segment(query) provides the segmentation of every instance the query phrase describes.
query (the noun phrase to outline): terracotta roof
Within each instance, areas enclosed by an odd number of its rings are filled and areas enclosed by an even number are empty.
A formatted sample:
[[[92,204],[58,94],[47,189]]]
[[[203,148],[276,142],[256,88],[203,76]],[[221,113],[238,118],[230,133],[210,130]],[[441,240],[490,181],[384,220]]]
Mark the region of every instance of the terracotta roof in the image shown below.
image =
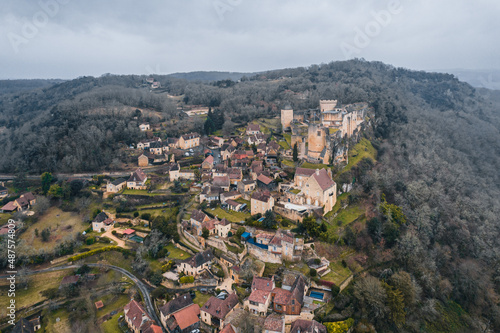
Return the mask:
[[[274,284],[273,280],[270,278],[260,277],[254,276],[252,284],[252,290],[263,290],[269,292],[273,291]]]
[[[238,298],[236,294],[232,293],[224,300],[218,298],[213,296],[204,304],[201,310],[208,313],[212,316],[217,318],[223,320],[226,316],[238,303]]]
[[[269,239],[270,240],[274,238],[274,235],[269,233],[259,233],[261,234],[257,234],[256,236],[257,240],[258,238],[262,238]]]
[[[274,295],[274,303],[279,304],[285,305],[288,304],[292,295],[292,292],[281,288],[275,288],[272,292]]]
[[[151,322],[150,326],[141,332],[146,333],[163,333],[163,331],[161,327]]]
[[[215,225],[219,223],[219,220],[217,218],[202,222],[201,226],[203,227],[201,228],[207,228],[205,229],[211,230],[215,229]]]
[[[231,223],[230,221],[225,218],[224,218],[218,223],[223,226],[230,225]]]
[[[17,207],[14,203],[14,201],[11,201],[9,202],[1,208],[3,209],[1,210],[9,211],[13,211],[17,209]]]
[[[260,181],[266,185],[269,185],[272,181],[273,180],[263,174],[260,174],[257,178],[258,181]]]
[[[214,259],[214,256],[211,249],[205,250],[207,251],[197,253],[196,255],[192,257],[185,260],[183,262],[188,264],[192,267],[198,267]]]
[[[263,304],[268,300],[270,296],[270,292],[269,291],[259,290],[253,290],[248,298],[249,301],[255,302]]]
[[[320,169],[322,170],[316,170],[316,171],[313,175],[314,178],[317,182],[323,191],[324,191],[336,185],[335,184],[335,183],[325,169]]]
[[[192,304],[193,304],[192,298],[191,297],[189,293],[186,293],[170,301],[164,305],[160,308],[160,312],[165,316],[167,316],[176,312]]]
[[[135,233],[135,230],[134,229],[130,229],[130,228],[125,230],[121,233],[128,235]]]
[[[173,314],[180,329],[183,330],[193,325],[199,321],[200,308],[198,304],[191,304],[191,305]]]
[[[212,155],[210,155],[202,162],[205,163],[205,162],[208,163],[213,164],[214,163],[214,159]]]
[[[114,222],[112,218],[107,218],[106,220],[102,221],[104,224],[109,225],[114,223],[112,222]]]
[[[200,210],[194,210],[191,215],[191,219],[193,219],[201,223],[202,222],[208,218],[208,217],[205,213]]]
[[[318,321],[311,320],[297,319],[296,321],[292,323],[290,331],[290,333],[327,333],[327,328],[323,325],[317,322]]]
[[[281,246],[282,246],[282,240],[280,236],[279,235],[275,235],[270,242],[270,245]]]
[[[315,173],[315,169],[301,168],[300,167],[296,169],[295,174],[297,176],[305,176],[309,177],[313,175]]]
[[[101,301],[95,302],[96,309],[99,309],[103,307],[104,305],[102,301],[103,300],[99,300]]]
[[[131,321],[133,326],[138,329],[144,330],[145,328],[150,326],[152,321],[154,323],[151,318],[142,305],[140,305],[136,300],[132,300],[124,307],[125,315]]]
[[[131,174],[131,177],[127,180],[130,182],[142,182],[147,178],[146,174],[141,170],[143,169],[138,168],[135,172]]]
[[[264,328],[265,330],[281,332],[283,328],[284,322],[283,318],[280,316],[275,314],[271,314],[273,315],[268,316],[265,321],[264,324]]]

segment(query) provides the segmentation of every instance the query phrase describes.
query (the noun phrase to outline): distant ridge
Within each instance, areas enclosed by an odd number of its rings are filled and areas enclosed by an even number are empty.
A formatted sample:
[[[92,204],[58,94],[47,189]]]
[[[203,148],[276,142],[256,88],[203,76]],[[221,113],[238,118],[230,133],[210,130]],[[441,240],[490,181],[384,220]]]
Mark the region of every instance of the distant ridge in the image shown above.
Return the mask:
[[[258,73],[229,72],[207,71],[197,71],[193,72],[186,72],[174,73],[166,75],[167,77],[171,77],[183,79],[191,81],[214,81],[225,80],[229,79],[235,81],[240,80],[243,76],[250,77]]]

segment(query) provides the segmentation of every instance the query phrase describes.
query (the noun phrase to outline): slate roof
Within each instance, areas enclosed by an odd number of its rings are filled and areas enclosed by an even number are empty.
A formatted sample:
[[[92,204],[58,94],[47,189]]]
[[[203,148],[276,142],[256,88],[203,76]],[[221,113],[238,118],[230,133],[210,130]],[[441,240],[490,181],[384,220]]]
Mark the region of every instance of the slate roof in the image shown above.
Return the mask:
[[[218,298],[213,296],[204,304],[201,310],[207,312],[212,316],[217,318],[223,320],[226,316],[238,303],[238,298],[236,293],[232,293],[224,300]]]
[[[202,222],[204,221],[207,216],[205,213],[200,210],[194,210],[191,215],[191,219],[193,219],[201,223]]]
[[[213,179],[213,185],[216,186],[222,187],[226,187],[230,186],[230,181],[229,176],[215,176]]]
[[[290,333],[327,333],[327,327],[313,320],[309,320],[299,319],[294,322],[293,322],[291,326]]]
[[[14,333],[30,333],[34,332],[34,328],[32,324],[26,319],[25,318],[21,318],[16,324],[12,330],[11,332]]]
[[[267,203],[269,200],[271,196],[270,193],[266,192],[254,192],[251,197],[252,199]]]
[[[104,212],[102,212],[98,214],[93,221],[93,222],[97,222],[99,223],[104,221],[110,217]]]
[[[227,199],[226,202],[229,206],[236,207],[239,205],[241,205],[241,204],[231,199]]]
[[[131,176],[128,180],[130,182],[143,182],[147,177],[145,173],[144,173],[142,169],[138,168]]]
[[[186,293],[170,301],[164,305],[160,308],[160,312],[165,316],[167,316],[176,312],[192,304],[193,304],[192,298],[191,297],[189,293]]]
[[[272,314],[266,318],[264,324],[264,328],[265,330],[281,332],[283,328],[284,322],[283,318],[281,316],[274,314]]]
[[[117,186],[125,182],[126,182],[126,180],[122,178],[119,178],[110,183],[113,185]]]
[[[198,267],[214,259],[214,256],[211,249],[205,250],[207,251],[197,253],[196,255],[192,257],[185,260],[183,262],[188,264],[192,267]]]
[[[175,164],[171,165],[169,171],[176,171],[180,170],[180,167],[178,163],[173,163]]]

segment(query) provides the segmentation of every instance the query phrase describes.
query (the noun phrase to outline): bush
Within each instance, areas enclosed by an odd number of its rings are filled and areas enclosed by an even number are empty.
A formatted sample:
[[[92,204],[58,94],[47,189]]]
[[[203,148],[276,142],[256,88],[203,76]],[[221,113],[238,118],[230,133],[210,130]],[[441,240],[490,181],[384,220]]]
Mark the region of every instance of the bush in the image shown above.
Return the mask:
[[[184,276],[180,278],[179,281],[181,284],[192,283],[194,282],[194,277],[192,276]]]
[[[327,332],[330,333],[347,333],[349,330],[354,324],[354,318],[350,318],[344,321],[334,322],[329,322],[323,323],[327,328]]]
[[[151,219],[151,214],[149,213],[144,213],[140,215],[141,219],[150,221]]]
[[[117,235],[117,231],[116,230],[112,230],[112,235],[116,236]]]
[[[161,299],[165,298],[166,295],[168,295],[168,291],[165,286],[160,286],[156,288],[151,292],[151,296],[154,298]]]
[[[138,213],[137,211],[133,213],[133,215],[135,218],[139,216],[139,211]]]
[[[336,285],[332,285],[331,289],[332,297],[336,297],[339,293],[340,291],[340,287]]]
[[[87,245],[91,245],[95,243],[95,238],[94,236],[90,236],[85,239],[85,244]]]
[[[96,249],[83,253],[68,258],[68,261],[71,262],[77,261],[94,255],[97,254],[110,251],[115,251],[122,252],[125,256],[125,254],[129,254],[129,250],[121,248],[122,247],[116,246],[108,246],[102,248]]]
[[[317,276],[317,272],[316,269],[311,268],[309,273],[311,277],[315,277]]]

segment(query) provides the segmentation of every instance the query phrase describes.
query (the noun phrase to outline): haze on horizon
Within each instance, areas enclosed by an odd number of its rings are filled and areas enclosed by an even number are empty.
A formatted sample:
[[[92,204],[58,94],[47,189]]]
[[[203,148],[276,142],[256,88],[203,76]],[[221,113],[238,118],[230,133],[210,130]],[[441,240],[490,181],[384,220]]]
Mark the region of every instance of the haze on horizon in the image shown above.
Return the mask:
[[[72,0],[4,0],[0,17],[1,34],[0,43],[0,79],[47,78],[69,79],[86,75],[99,76],[104,73],[123,74],[166,74],[176,72],[211,71],[253,72],[280,68],[306,66],[356,57],[380,61],[400,67],[422,70],[449,69],[500,69],[500,46],[497,42],[500,29],[500,2],[491,0],[472,2],[464,0],[422,1],[401,0],[377,1],[362,3],[345,0],[294,1],[278,3],[260,0],[199,0],[194,7],[191,2],[155,1],[142,2],[109,0],[105,2],[93,0],[83,2]]]

